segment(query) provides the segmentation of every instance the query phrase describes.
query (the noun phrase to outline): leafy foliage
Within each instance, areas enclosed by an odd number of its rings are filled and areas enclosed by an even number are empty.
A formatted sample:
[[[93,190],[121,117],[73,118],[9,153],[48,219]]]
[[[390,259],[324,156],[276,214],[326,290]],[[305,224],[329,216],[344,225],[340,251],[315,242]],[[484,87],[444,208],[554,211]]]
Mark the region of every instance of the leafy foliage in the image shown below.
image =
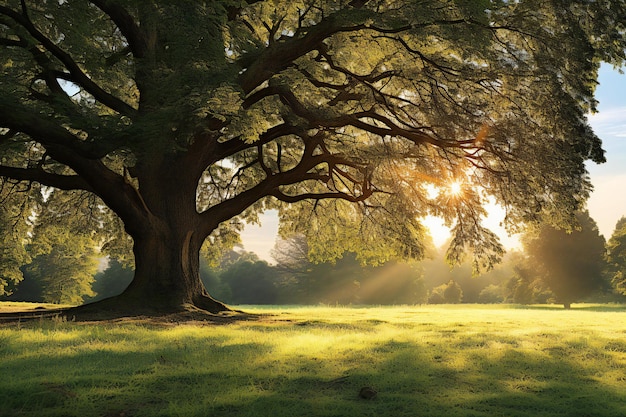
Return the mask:
[[[97,255],[95,242],[87,235],[81,234],[72,234],[67,228],[50,225],[42,225],[35,228],[35,236],[29,250],[33,259],[31,263],[26,266],[26,273],[39,284],[43,301],[52,303],[73,304],[81,304],[85,298],[94,296],[92,285],[99,263]]]
[[[604,281],[605,259],[605,239],[600,235],[596,224],[586,211],[576,215],[579,222],[579,229],[570,231],[556,229],[547,225],[540,228],[535,235],[526,235],[524,245],[533,273],[545,283],[555,295],[557,301],[568,307],[571,303],[589,295],[592,291],[601,287]]]
[[[607,261],[609,265],[609,270],[614,287],[617,292],[623,295],[626,295],[626,217],[623,217],[618,220],[613,233],[607,244]]]
[[[10,295],[18,284],[22,281],[23,277],[20,267],[31,260],[26,250],[26,243],[27,233],[29,229],[29,221],[25,214],[26,210],[22,210],[21,204],[29,206],[28,202],[24,202],[25,195],[15,194],[10,194],[11,189],[19,186],[0,180],[0,296],[6,295]]]

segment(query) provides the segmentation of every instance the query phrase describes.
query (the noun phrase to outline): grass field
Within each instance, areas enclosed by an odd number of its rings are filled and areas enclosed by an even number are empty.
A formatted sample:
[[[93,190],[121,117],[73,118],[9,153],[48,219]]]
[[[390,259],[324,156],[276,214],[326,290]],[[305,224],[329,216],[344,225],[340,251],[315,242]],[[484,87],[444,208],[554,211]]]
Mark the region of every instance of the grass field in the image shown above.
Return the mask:
[[[135,322],[84,324],[53,320],[0,327],[0,416],[100,416],[104,417],[179,416],[505,416],[626,416],[626,307],[577,305],[571,311],[547,307],[485,306],[437,306],[372,308],[276,307],[269,309],[246,307],[246,311],[268,314],[260,319],[220,325],[198,323],[174,325]],[[366,385],[379,392],[373,400],[359,399],[359,390]]]

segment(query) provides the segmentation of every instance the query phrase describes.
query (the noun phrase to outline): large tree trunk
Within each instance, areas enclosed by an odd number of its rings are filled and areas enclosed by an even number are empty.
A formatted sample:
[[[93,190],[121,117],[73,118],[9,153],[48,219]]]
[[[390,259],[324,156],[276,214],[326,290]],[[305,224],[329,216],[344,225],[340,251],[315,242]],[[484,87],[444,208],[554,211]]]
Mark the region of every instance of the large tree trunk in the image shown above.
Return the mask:
[[[135,263],[135,276],[128,288],[117,298],[122,303],[132,308],[162,313],[180,311],[195,307],[214,313],[227,310],[226,306],[210,297],[200,279],[199,270],[199,253],[202,243],[191,230],[164,235],[151,233],[144,236],[135,237],[134,247]]]
[[[231,310],[227,306],[211,297],[206,290],[199,276],[199,251],[202,243],[191,230],[186,232],[180,231],[169,234],[157,233],[153,230],[143,235],[134,237],[135,273],[134,279],[124,292],[117,296],[93,304],[78,308],[79,316],[84,310],[88,313],[97,312],[96,316],[115,316],[158,315],[203,310],[210,313],[217,313]]]
[[[195,201],[197,180],[186,178],[184,168],[180,167],[178,171],[165,169],[155,174],[147,175],[142,184],[140,198],[145,210],[145,215],[136,222],[124,220],[125,228],[134,241],[135,273],[134,279],[123,293],[105,302],[101,307],[119,312],[119,316],[142,314],[154,315],[193,310],[203,310],[214,313],[230,310],[224,304],[211,298],[200,279],[199,270],[200,249],[207,235],[218,223],[207,225],[203,224],[196,210]]]
[[[222,215],[209,217],[197,212],[196,201],[198,182],[206,164],[202,163],[202,154],[194,152],[164,155],[148,150],[132,169],[125,171],[124,184],[119,184],[122,192],[108,193],[106,202],[122,220],[126,231],[134,240],[135,274],[134,279],[124,292],[115,297],[85,307],[86,311],[109,311],[112,316],[139,315],[155,315],[194,310],[202,310],[214,313],[231,310],[222,303],[210,297],[200,279],[199,270],[200,249],[205,239],[224,219],[241,212],[247,205],[228,207]]]
[[[197,308],[214,313],[229,310],[226,306],[210,297],[200,279],[199,270],[200,249],[208,233],[216,227],[218,223],[207,225],[202,223],[202,219],[196,210],[196,196],[198,179],[201,172],[200,165],[183,156],[179,158],[151,159],[144,163],[137,169],[140,188],[137,192],[145,209],[145,214],[139,224],[132,224],[125,220],[125,228],[134,240],[135,272],[134,279],[125,291],[116,298],[120,305],[124,305],[128,309],[147,311],[151,313],[164,313],[182,311]]]

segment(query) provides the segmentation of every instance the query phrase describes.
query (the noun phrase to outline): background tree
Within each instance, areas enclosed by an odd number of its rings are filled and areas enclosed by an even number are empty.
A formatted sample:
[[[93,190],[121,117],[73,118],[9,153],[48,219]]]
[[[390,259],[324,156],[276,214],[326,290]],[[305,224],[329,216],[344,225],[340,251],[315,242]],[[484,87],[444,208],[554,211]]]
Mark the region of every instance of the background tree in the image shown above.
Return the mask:
[[[218,246],[266,208],[278,207],[284,235],[299,232],[307,236],[313,257],[336,259],[349,249],[357,252],[360,261],[380,262],[397,257],[419,257],[423,252],[423,229],[417,219],[429,214],[441,215],[454,229],[448,257],[458,261],[466,249],[473,251],[477,266],[493,264],[503,254],[496,236],[481,225],[482,205],[489,194],[505,206],[510,230],[527,221],[550,221],[563,226],[589,195],[590,185],[583,161],[604,159],[599,140],[587,124],[586,114],[596,108],[593,93],[600,60],[618,64],[624,60],[626,6],[615,1],[530,1],[502,2],[454,0],[401,1],[230,1],[195,2],[96,0],[89,1],[5,0],[0,6],[0,63],[0,176],[70,191],[72,199],[96,194],[93,227],[123,226],[133,242],[135,273],[132,283],[115,299],[95,306],[124,313],[180,310],[191,304],[214,312],[227,308],[208,295],[199,278],[200,249],[205,241]],[[105,205],[119,218],[119,223],[99,220]],[[433,199],[430,185],[442,190]]]
[[[349,252],[338,254],[329,262],[312,261],[311,248],[306,237],[300,234],[277,242],[271,254],[277,262],[276,268],[281,274],[286,285],[285,289],[286,295],[293,302],[307,304],[323,303],[328,304],[358,304],[362,302],[359,295],[360,291],[361,281],[364,277],[365,268],[357,259],[356,254]]]
[[[456,282],[462,289],[464,303],[475,303],[484,302],[481,299],[481,294],[484,289],[491,286],[493,291],[497,286],[504,293],[504,287],[512,273],[517,253],[516,251],[510,251],[503,257],[500,263],[489,270],[475,271],[472,264],[471,260],[468,259],[460,263],[452,265],[445,260],[445,250],[441,248],[432,252],[432,256],[420,262],[423,269],[423,273],[426,286],[431,292],[435,288],[443,285],[447,285],[450,280]],[[442,302],[444,301],[435,299],[432,301],[438,301]]]
[[[278,294],[276,282],[275,282],[277,275],[273,268],[266,262],[257,259],[253,260],[242,258],[229,266],[220,273],[220,281],[230,288],[229,297],[225,301],[236,304],[272,304],[276,303]]]
[[[461,303],[463,299],[463,292],[459,284],[452,280],[444,287],[443,293],[443,298],[446,303],[455,304]]]
[[[505,301],[519,304],[546,303],[554,296],[546,285],[536,273],[536,268],[530,266],[530,261],[524,256],[519,254],[514,261],[514,266],[510,278],[506,284],[505,289]]]
[[[444,304],[445,302],[443,295],[443,292],[445,288],[445,284],[440,285],[440,286],[433,288],[428,297],[428,303],[431,304]]]
[[[611,237],[607,243],[607,258],[609,273],[613,285],[615,289],[619,294],[626,295],[626,217],[621,217],[616,224],[615,229]]]
[[[106,269],[97,273],[94,277],[94,281],[92,285],[92,289],[95,294],[90,301],[95,301],[121,294],[125,288],[129,285],[132,280],[134,272],[132,268],[126,266],[117,259],[113,258],[108,261]]]
[[[27,236],[30,227],[27,216],[28,209],[20,206],[20,201],[14,194],[21,186],[18,184],[7,182],[0,179],[0,296],[7,296],[12,294],[16,287],[23,279],[23,275],[20,267],[28,263],[30,258],[26,250]],[[26,200],[27,205],[30,206]]]
[[[463,298],[463,292],[461,286],[453,280],[450,280],[449,282],[440,285],[432,289],[428,299],[429,304],[457,304],[462,302]]]
[[[277,268],[282,272],[287,273],[296,277],[307,272],[307,270],[311,268],[313,264],[310,259],[309,252],[309,247],[306,236],[299,234],[285,239],[277,239],[275,244],[270,253],[272,258],[275,260]]]
[[[536,234],[524,236],[523,244],[529,259],[528,265],[533,269],[534,274],[540,278],[550,289],[558,302],[569,308],[572,302],[577,301],[590,294],[594,290],[600,288],[604,282],[603,275],[605,268],[605,240],[600,234],[596,224],[587,212],[579,212],[577,216],[580,228],[569,231],[556,229],[548,225],[541,227]]]
[[[96,243],[86,234],[73,234],[66,228],[47,224],[35,227],[35,235],[29,248],[33,261],[26,266],[26,273],[39,284],[43,301],[52,303],[71,304],[80,304],[87,298],[96,295],[91,288],[99,265],[99,261],[96,250]]]
[[[313,304],[319,303],[336,304],[421,304],[426,302],[427,294],[421,266],[414,262],[409,263],[405,262],[391,261],[376,266],[366,265],[359,261],[357,254],[350,252],[343,253],[340,258],[332,262],[313,262],[309,260],[309,248],[306,238],[301,235],[277,242],[272,254],[277,263],[276,268],[282,276],[282,302]]]
[[[503,293],[504,291],[503,287],[495,284],[491,284],[484,288],[483,288],[479,294],[479,298],[478,299],[479,303],[488,304],[495,304],[500,303],[504,301],[504,297]]]

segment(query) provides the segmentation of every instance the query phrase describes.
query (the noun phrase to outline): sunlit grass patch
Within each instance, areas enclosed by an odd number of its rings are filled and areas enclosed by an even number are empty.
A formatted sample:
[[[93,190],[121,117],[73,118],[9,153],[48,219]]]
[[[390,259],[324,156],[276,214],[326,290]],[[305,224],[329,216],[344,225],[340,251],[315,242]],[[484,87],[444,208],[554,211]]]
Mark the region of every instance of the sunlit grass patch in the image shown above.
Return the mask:
[[[3,312],[7,313],[12,312],[20,312],[37,310],[42,309],[44,310],[49,309],[56,309],[70,307],[72,306],[68,305],[57,304],[47,303],[42,303],[20,302],[12,302],[2,301],[0,304],[0,312]]]
[[[0,416],[214,416],[352,416],[356,415],[433,416],[551,416],[572,415],[615,416],[626,415],[626,340],[623,327],[625,309],[556,311],[537,308],[462,306],[345,308],[316,307],[300,308],[244,308],[248,311],[269,314],[258,321],[246,321],[223,325],[187,325],[161,327],[138,324],[106,324],[92,325],[47,321],[21,326],[0,328]],[[374,400],[361,400],[357,394],[362,386],[372,387],[379,393]]]

